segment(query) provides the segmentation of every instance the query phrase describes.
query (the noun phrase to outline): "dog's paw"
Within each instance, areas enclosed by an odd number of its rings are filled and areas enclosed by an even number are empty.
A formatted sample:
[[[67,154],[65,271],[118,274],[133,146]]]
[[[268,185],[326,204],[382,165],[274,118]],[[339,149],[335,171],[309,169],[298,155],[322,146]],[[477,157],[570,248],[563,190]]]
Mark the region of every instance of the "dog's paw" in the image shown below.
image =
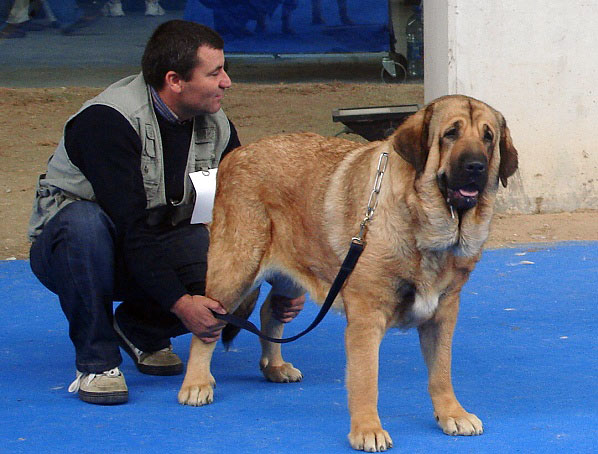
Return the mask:
[[[279,366],[265,365],[261,365],[262,373],[266,379],[272,382],[280,383],[284,383],[297,382],[302,380],[303,376],[300,370],[293,367],[291,363],[286,362]]]
[[[181,405],[200,406],[209,404],[213,402],[214,394],[215,381],[208,382],[210,383],[199,385],[187,385],[183,384],[178,394],[178,400]]]
[[[349,441],[353,449],[369,452],[378,452],[385,451],[393,446],[392,440],[387,431],[383,430],[381,426],[377,425],[376,427],[366,427],[366,426],[354,428],[348,435]]]
[[[464,410],[457,415],[448,415],[444,416],[436,415],[436,419],[439,425],[445,434],[452,435],[462,435],[464,436],[479,435],[483,434],[483,425],[481,420],[475,415],[467,412]]]

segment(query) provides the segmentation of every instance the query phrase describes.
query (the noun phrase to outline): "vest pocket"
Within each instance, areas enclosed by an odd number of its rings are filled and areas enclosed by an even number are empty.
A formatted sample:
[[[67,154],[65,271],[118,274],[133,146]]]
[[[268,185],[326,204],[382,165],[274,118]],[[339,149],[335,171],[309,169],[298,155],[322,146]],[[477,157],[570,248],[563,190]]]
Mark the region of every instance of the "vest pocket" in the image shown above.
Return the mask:
[[[146,196],[148,203],[155,198],[159,187],[159,183],[160,175],[158,171],[157,166],[156,159],[148,156],[144,154],[141,159],[141,169]]]
[[[150,202],[155,199],[156,193],[157,195],[159,185],[151,182],[144,181],[144,187],[146,195],[147,207],[148,208],[152,207]]]
[[[157,158],[156,141],[155,131],[151,124],[145,124],[145,138],[141,158],[141,169],[148,208],[151,204],[150,201],[155,200],[160,184],[161,175],[159,169],[159,163]]]
[[[156,169],[155,162],[144,162],[144,158],[141,161],[141,172],[143,175],[143,186],[145,190],[145,197],[148,203],[148,208],[150,200],[154,200],[158,191],[159,184],[158,183],[158,178]]]
[[[30,220],[28,234],[30,240],[33,241],[41,232],[45,224],[64,206],[66,202],[74,201],[75,199],[71,199],[66,197],[62,190],[45,182],[46,174],[39,175],[36,187],[35,196],[32,213]]]

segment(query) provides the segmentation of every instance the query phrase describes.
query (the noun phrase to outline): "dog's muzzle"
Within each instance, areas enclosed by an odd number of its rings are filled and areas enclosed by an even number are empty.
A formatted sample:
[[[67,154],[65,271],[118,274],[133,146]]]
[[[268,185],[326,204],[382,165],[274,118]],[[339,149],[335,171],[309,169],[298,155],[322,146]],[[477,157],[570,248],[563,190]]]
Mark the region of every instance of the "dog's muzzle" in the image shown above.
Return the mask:
[[[444,172],[439,173],[438,178],[439,187],[448,204],[459,211],[464,211],[473,208],[478,202],[479,197],[486,185],[488,176],[487,172],[488,168],[488,163],[485,156],[476,155],[467,157],[458,161],[455,169],[448,174]]]

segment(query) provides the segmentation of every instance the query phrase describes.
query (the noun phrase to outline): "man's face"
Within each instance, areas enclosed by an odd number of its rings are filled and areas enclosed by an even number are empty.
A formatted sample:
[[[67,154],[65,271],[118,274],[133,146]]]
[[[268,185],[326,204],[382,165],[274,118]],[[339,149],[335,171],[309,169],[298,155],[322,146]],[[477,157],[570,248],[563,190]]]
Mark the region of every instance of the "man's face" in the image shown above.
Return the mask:
[[[206,46],[201,46],[198,50],[198,55],[200,63],[193,71],[191,77],[188,81],[181,80],[181,91],[178,97],[175,111],[181,120],[188,119],[200,114],[211,113],[216,113],[221,107],[221,101],[224,95],[224,91],[231,86],[231,81],[224,69],[224,55],[223,50],[214,49]]]

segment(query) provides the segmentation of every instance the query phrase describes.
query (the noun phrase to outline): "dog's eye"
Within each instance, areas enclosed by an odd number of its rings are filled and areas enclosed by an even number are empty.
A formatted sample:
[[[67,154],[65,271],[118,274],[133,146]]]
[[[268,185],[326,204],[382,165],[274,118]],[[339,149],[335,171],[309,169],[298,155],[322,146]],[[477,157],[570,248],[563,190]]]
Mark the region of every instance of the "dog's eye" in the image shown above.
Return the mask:
[[[449,139],[455,139],[459,136],[458,135],[459,132],[457,127],[451,127],[444,133],[443,137]]]
[[[484,141],[491,142],[492,142],[494,137],[492,131],[490,131],[487,127],[484,132],[484,138],[483,136]]]

